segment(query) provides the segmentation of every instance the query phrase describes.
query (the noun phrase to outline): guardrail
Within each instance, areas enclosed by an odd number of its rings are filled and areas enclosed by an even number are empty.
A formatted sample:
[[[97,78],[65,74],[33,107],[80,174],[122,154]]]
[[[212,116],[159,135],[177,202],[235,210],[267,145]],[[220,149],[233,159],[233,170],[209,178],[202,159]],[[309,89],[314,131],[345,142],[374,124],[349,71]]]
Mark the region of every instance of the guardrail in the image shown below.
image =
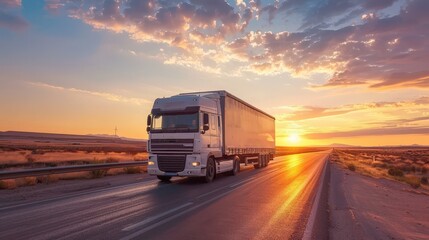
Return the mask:
[[[148,161],[134,161],[132,162],[109,163],[97,164],[76,165],[68,166],[56,167],[52,167],[32,169],[28,169],[13,171],[0,171],[0,179],[11,179],[24,177],[37,176],[48,175],[53,174],[66,173],[97,170],[103,169],[120,168],[142,166],[146,166]]]

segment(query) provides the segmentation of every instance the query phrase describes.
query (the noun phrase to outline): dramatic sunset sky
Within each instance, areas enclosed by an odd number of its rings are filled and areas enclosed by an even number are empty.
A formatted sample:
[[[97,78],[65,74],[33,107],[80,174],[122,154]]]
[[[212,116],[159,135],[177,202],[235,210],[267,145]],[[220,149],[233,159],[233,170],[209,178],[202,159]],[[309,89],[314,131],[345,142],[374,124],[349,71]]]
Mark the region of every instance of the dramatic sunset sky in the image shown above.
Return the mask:
[[[276,117],[277,145],[323,145],[333,143],[360,145],[429,144],[429,0],[280,0],[276,1],[244,0],[48,0],[0,0],[0,131],[10,130],[81,134],[113,134],[116,125],[120,136],[146,139],[145,122],[154,98],[173,95],[183,92],[224,89],[262,109]]]

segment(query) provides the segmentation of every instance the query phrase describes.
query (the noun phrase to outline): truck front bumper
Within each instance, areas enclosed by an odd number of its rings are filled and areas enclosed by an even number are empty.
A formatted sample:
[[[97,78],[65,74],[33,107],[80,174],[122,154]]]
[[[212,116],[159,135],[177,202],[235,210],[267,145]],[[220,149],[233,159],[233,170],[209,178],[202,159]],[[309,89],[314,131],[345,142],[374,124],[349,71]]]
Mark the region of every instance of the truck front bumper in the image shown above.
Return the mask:
[[[194,176],[196,177],[205,176],[206,174],[205,166],[202,166],[201,157],[202,156],[198,154],[194,154],[186,155],[186,158],[184,170],[179,172],[165,172],[160,170],[158,166],[158,162],[157,155],[153,154],[150,154],[149,157],[147,170],[149,175],[168,176],[173,176],[190,177]]]

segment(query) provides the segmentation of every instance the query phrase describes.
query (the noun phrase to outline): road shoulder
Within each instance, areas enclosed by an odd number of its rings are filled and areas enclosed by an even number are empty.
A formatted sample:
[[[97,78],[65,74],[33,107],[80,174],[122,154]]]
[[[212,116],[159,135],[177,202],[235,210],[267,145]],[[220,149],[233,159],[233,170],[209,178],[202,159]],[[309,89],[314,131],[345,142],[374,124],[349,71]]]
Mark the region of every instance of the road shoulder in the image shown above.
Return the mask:
[[[422,194],[418,194],[408,191],[404,184],[384,179],[376,179],[343,169],[334,163],[330,163],[331,172],[330,176],[329,199],[330,223],[330,229],[329,234],[331,239],[427,239],[429,235],[429,196]]]

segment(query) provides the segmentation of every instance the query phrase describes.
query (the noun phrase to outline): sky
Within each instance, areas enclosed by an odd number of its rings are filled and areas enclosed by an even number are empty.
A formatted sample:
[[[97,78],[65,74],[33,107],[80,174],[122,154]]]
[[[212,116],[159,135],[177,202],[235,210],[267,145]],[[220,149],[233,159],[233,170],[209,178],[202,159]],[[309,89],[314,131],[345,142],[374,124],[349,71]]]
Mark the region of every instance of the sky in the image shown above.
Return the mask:
[[[156,98],[172,96],[182,92],[213,90],[226,90],[276,117],[276,144],[284,146],[310,146],[337,143],[366,146],[422,144],[429,145],[429,13],[429,0],[280,0],[276,1],[246,0],[227,1],[221,0],[0,0],[0,131],[23,131],[78,134],[113,134],[116,126],[120,136],[146,139],[146,118]]]

